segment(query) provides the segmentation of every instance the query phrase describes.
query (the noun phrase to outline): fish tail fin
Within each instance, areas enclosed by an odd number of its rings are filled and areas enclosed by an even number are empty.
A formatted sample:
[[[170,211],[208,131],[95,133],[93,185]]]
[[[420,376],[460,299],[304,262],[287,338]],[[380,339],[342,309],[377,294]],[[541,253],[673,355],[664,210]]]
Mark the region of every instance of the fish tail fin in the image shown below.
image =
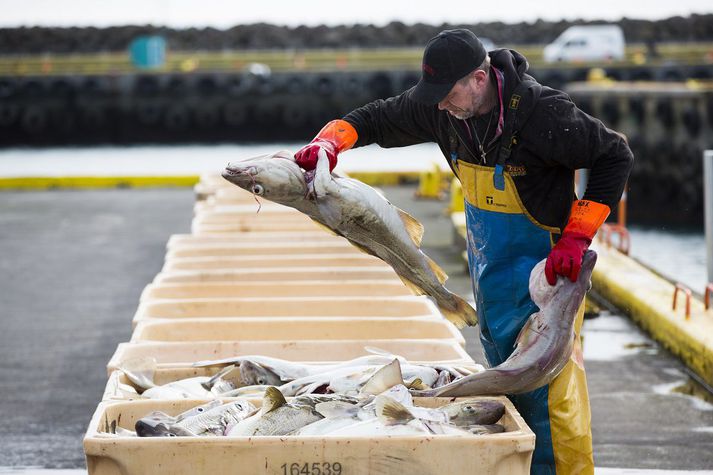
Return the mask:
[[[476,310],[466,301],[454,294],[451,299],[455,302],[455,307],[441,305],[437,302],[439,309],[446,319],[453,323],[456,327],[460,329],[467,326],[474,326],[478,324],[478,319]]]

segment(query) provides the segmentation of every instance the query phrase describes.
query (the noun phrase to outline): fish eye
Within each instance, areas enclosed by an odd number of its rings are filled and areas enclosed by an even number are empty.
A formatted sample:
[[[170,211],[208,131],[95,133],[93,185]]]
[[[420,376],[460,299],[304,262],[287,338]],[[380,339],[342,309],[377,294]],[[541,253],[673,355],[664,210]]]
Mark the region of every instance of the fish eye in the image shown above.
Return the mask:
[[[169,433],[166,434],[167,437],[177,437],[177,435],[169,432]]]
[[[467,412],[473,412],[475,410],[473,406],[468,405],[463,407],[463,410]]]
[[[252,192],[257,195],[263,195],[264,191],[264,190],[263,186],[258,184],[254,184],[252,188]]]
[[[266,382],[264,378],[260,377],[258,379],[257,377],[257,382],[259,385],[263,385],[267,383]]]
[[[204,408],[200,407],[195,409],[197,410],[195,411],[199,412],[203,412],[204,410]]]

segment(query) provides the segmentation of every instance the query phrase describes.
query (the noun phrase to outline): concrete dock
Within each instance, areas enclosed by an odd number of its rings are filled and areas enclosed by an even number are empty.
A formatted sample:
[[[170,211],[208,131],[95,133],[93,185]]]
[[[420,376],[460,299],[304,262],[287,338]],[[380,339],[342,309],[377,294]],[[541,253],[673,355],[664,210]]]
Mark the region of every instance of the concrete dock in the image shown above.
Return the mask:
[[[130,338],[130,322],[143,287],[157,274],[163,262],[166,242],[171,234],[188,232],[194,203],[193,191],[186,189],[129,189],[23,192],[3,192],[0,207],[0,247],[4,251],[0,260],[0,306],[3,310],[4,331],[0,337],[0,415],[0,467],[28,467],[82,470],[85,463],[80,441],[106,382],[104,365],[119,342]],[[713,470],[713,399],[691,382],[683,365],[621,316],[607,311],[584,323],[584,347],[592,407],[595,461],[602,473],[660,473],[646,470]],[[470,283],[458,248],[452,245],[452,229],[442,201],[413,201],[414,186],[383,188],[391,201],[414,215],[425,224],[424,248],[450,275],[448,287],[471,300]],[[467,350],[476,361],[483,362],[475,328],[466,329]]]

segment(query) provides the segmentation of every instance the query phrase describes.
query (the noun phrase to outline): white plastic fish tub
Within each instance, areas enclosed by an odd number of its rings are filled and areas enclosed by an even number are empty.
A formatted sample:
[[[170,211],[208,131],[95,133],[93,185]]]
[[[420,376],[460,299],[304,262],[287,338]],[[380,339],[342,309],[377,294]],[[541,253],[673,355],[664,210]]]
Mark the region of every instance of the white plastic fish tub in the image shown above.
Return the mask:
[[[346,242],[344,238],[332,234],[320,229],[308,231],[283,231],[240,233],[242,232],[207,235],[183,234],[175,234],[170,237],[167,244],[167,249],[172,249],[180,246],[189,245],[232,245],[244,243],[256,243],[260,244],[271,243],[279,243],[285,245],[292,244],[296,246],[303,244],[328,242]]]
[[[193,222],[191,226],[192,233],[200,235],[205,234],[215,234],[240,232],[289,231],[312,231],[320,229],[317,224],[308,218],[304,217],[305,218],[293,221],[284,222],[280,220],[264,220],[256,219],[246,220],[236,223],[207,223]]]
[[[370,281],[348,280],[335,281],[325,280],[297,281],[268,281],[233,283],[182,283],[148,284],[141,293],[140,301],[144,302],[160,300],[206,298],[228,298],[247,297],[276,298],[293,296],[306,297],[349,296],[380,297],[411,296],[410,290],[398,279],[384,279]]]
[[[181,283],[204,282],[241,283],[245,282],[286,281],[332,280],[330,281],[351,280],[369,281],[387,279],[398,279],[396,273],[389,266],[377,267],[311,267],[283,267],[256,269],[226,269],[171,271],[161,271],[154,279],[153,283]]]
[[[211,256],[174,258],[166,260],[162,270],[166,271],[177,270],[226,269],[255,268],[260,269],[274,267],[355,267],[359,266],[368,267],[389,267],[385,262],[375,257],[362,253],[345,253],[341,252],[328,254],[297,254],[271,255],[267,254],[238,256],[223,256],[219,257]]]
[[[452,340],[465,347],[465,341],[459,330],[451,323],[444,319],[437,320],[430,318],[362,318],[328,317],[276,318],[252,318],[218,319],[210,318],[196,319],[143,321],[136,326],[130,342],[153,341],[207,341],[334,340],[352,340],[367,339],[372,340],[421,339],[430,340],[435,339]]]
[[[273,213],[279,214],[288,213],[298,213],[300,212],[290,207],[271,202],[263,202],[259,205],[254,200],[242,202],[222,203],[214,197],[209,198],[209,199],[195,203],[193,209],[195,215],[199,215],[206,212],[219,212],[240,213],[254,215],[263,215],[273,216]]]
[[[101,436],[115,427],[133,430],[136,421],[153,411],[161,411],[175,416],[207,401],[203,400],[103,402],[97,407],[83,441],[89,475],[142,475],[146,473],[180,475],[210,474],[331,475],[377,474],[520,475],[529,474],[535,436],[506,397],[477,399],[496,399],[505,404],[506,411],[500,422],[506,429],[505,433],[483,435],[431,436],[268,436],[246,437],[160,437],[152,438]],[[453,400],[445,398],[424,398],[413,400],[417,406],[438,407]],[[262,401],[250,400],[257,408]]]
[[[208,244],[185,245],[168,249],[166,259],[172,259],[190,257],[234,257],[250,255],[287,255],[310,254],[358,254],[363,252],[345,240],[340,241],[291,243],[286,242],[266,243],[239,243],[214,245]]]
[[[251,213],[240,212],[236,213],[207,211],[197,215],[193,219],[193,225],[228,225],[241,227],[246,226],[250,226],[255,223],[269,223],[278,226],[281,224],[286,227],[291,226],[294,224],[300,225],[304,223],[312,224],[311,219],[305,215],[293,210],[289,211],[260,213],[251,212]]]
[[[332,341],[328,340],[276,341],[168,342],[120,343],[107,366],[107,375],[120,368],[123,362],[138,358],[155,358],[159,368],[191,368],[193,363],[198,361],[222,359],[237,356],[260,355],[292,361],[308,363],[337,363],[353,359],[367,354],[366,348],[374,348],[401,356],[414,363],[431,362],[438,362],[462,366],[469,366],[475,364],[462,346],[452,340],[407,340],[348,340]]]
[[[206,210],[194,215],[193,224],[222,224],[242,226],[251,224],[257,222],[290,224],[295,223],[312,222],[309,217],[291,208],[285,208],[281,210],[269,209],[265,212],[256,212],[256,207],[249,211],[220,211]]]
[[[414,317],[429,317],[441,319],[440,313],[435,305],[426,297],[402,297],[278,297],[269,299],[248,297],[242,298],[213,298],[147,302],[140,303],[133,319],[134,324],[151,319],[178,319],[212,317],[217,318],[244,317]]]

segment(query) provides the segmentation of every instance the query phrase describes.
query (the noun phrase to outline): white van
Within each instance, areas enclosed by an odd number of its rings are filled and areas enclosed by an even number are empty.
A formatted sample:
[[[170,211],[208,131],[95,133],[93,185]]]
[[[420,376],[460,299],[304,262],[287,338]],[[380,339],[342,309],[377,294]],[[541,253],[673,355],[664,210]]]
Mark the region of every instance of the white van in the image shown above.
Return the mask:
[[[625,43],[622,29],[616,25],[588,25],[586,26],[573,26],[564,31],[556,40],[545,47],[543,53],[544,61],[549,62],[556,62],[560,61],[573,62],[619,60],[624,58],[624,52]]]

